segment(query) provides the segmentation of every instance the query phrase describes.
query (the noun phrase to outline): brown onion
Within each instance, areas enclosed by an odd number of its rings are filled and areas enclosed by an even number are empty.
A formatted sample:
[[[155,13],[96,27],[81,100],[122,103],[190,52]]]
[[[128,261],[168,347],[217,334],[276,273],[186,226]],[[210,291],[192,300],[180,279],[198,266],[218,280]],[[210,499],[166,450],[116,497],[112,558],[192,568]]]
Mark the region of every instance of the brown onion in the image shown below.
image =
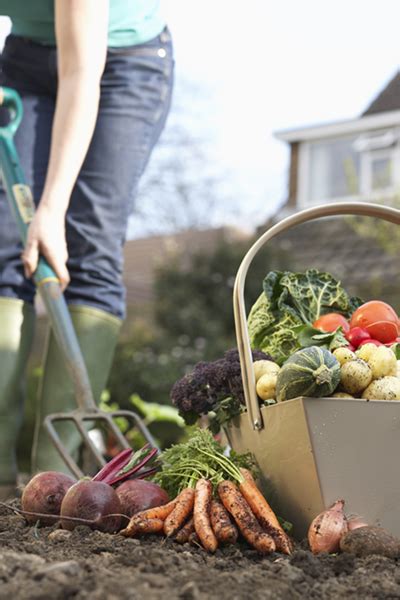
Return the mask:
[[[339,544],[341,538],[348,530],[347,520],[343,510],[344,504],[344,500],[337,500],[332,506],[315,517],[309,528],[308,535],[308,539],[311,550],[314,554],[325,552],[332,553],[339,551]]]

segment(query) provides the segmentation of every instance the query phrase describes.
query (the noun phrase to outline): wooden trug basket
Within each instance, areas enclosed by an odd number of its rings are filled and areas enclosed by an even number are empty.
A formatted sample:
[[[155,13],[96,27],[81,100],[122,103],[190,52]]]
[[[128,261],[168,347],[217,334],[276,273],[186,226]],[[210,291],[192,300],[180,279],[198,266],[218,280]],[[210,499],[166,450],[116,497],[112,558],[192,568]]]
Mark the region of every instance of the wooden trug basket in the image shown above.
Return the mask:
[[[247,252],[237,272],[233,297],[236,333],[247,411],[228,424],[226,432],[229,443],[236,452],[253,452],[262,473],[262,485],[271,504],[278,514],[294,524],[293,535],[297,538],[304,537],[313,518],[339,498],[344,498],[346,515],[355,514],[362,516],[371,524],[380,524],[396,535],[400,534],[400,402],[393,401],[302,397],[268,406],[260,407],[256,391],[244,298],[245,277],[253,258],[266,242],[293,226],[322,217],[344,215],[359,215],[379,218],[400,225],[400,210],[388,207],[362,202],[356,203],[338,203],[310,208],[288,217],[266,231]]]

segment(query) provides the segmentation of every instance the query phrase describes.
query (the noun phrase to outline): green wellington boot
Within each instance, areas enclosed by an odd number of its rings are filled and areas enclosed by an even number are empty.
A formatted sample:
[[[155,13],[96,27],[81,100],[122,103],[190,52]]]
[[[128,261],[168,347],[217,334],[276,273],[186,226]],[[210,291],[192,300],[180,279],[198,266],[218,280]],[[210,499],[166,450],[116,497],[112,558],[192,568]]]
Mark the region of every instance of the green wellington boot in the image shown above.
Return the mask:
[[[43,425],[43,420],[46,415],[61,412],[69,412],[77,407],[71,378],[65,366],[64,358],[51,331],[49,331],[43,362],[43,376],[39,391],[37,416],[32,454],[32,473],[47,470],[54,470],[70,474],[69,470],[52,443]],[[106,384],[111,366],[120,328],[122,321],[109,313],[92,307],[80,305],[70,305],[69,309],[85,362],[90,380],[95,401],[98,402]],[[56,427],[61,439],[73,458],[77,460],[81,441],[81,437],[73,424],[67,421],[62,423],[57,423]]]
[[[15,496],[18,473],[16,455],[16,444],[22,421],[25,390],[25,373],[34,334],[35,312],[33,307],[19,299],[0,297],[0,500],[4,500]]]

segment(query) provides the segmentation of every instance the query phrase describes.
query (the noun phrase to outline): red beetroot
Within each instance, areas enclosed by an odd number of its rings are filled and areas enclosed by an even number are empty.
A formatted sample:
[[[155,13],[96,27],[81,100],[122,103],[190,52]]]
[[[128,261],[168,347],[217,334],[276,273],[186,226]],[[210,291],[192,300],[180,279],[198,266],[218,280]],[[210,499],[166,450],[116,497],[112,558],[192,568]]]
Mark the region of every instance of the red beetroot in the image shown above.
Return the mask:
[[[122,513],[130,517],[143,510],[163,505],[169,502],[169,496],[165,490],[155,483],[140,479],[133,479],[124,482],[115,489],[121,503]]]
[[[65,495],[61,505],[61,524],[64,529],[72,530],[79,525],[86,524],[90,527],[104,532],[111,533],[119,530],[121,523],[121,504],[118,495],[112,487],[105,483],[88,479],[82,479],[73,485]],[[70,520],[64,517],[74,518],[74,520]]]
[[[21,500],[22,510],[27,512],[44,514],[49,515],[49,518],[34,516],[36,515],[25,515],[26,520],[30,523],[36,523],[39,519],[42,525],[51,525],[55,523],[59,517],[61,504],[64,497],[69,488],[77,481],[74,478],[65,474],[53,471],[45,471],[37,474],[30,480],[24,489]]]

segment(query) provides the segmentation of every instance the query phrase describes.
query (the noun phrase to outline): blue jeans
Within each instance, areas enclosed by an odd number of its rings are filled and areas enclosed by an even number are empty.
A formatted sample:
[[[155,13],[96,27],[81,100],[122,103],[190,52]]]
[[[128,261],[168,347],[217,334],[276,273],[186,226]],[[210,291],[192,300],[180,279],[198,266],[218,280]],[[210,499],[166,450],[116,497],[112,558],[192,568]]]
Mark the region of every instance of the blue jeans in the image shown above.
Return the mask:
[[[98,117],[92,140],[71,197],[66,219],[66,231],[69,256],[68,265],[71,281],[64,295],[68,303],[89,305],[106,311],[120,318],[125,315],[125,291],[123,283],[123,247],[126,237],[128,218],[134,207],[137,186],[153,148],[164,126],[170,106],[173,78],[172,44],[169,32],[166,28],[158,37],[144,44],[129,47],[108,49],[106,65],[101,82],[101,96]],[[15,142],[27,183],[31,186],[36,203],[40,200],[46,174],[57,88],[56,48],[11,35],[7,38],[1,59],[2,65],[0,84],[16,89],[22,97],[24,110],[23,120],[15,136]],[[13,297],[32,303],[35,291],[32,282],[25,279],[21,259],[22,248],[3,188],[0,192],[0,296]],[[0,109],[0,121],[3,125],[7,120],[6,109]]]

